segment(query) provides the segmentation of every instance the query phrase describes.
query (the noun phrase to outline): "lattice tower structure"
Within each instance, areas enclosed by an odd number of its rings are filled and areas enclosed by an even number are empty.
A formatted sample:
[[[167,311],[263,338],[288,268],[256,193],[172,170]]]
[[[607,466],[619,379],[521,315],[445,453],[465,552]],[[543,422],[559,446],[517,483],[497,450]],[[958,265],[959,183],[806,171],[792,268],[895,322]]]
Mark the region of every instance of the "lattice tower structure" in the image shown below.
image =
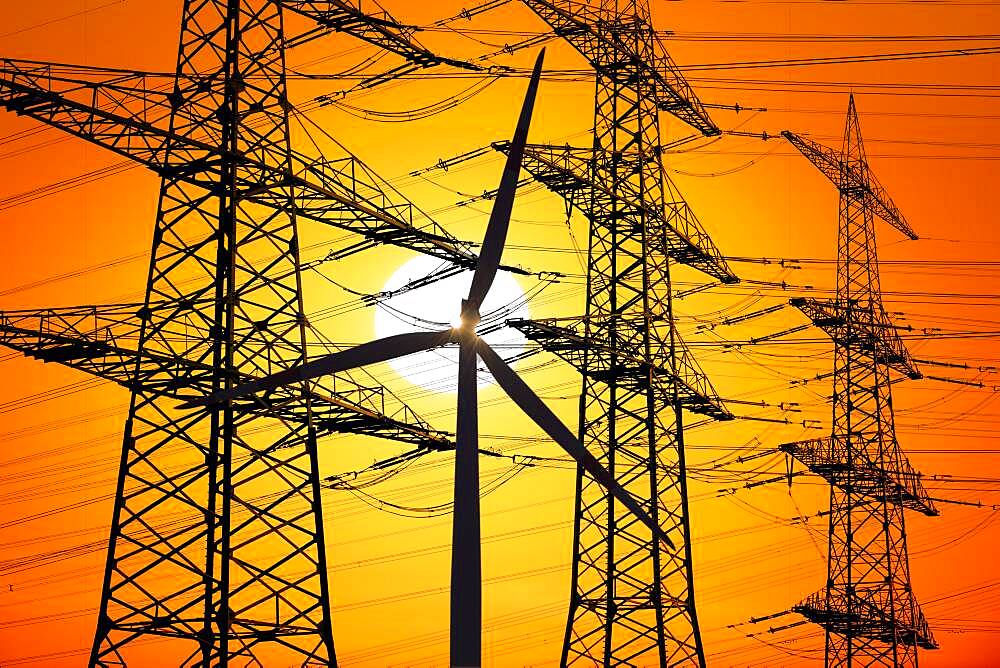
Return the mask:
[[[911,590],[905,523],[906,509],[937,516],[937,511],[897,440],[894,426],[891,372],[914,378],[922,377],[882,304],[874,221],[880,217],[912,239],[918,238],[868,167],[853,95],[850,99],[842,149],[837,152],[789,132],[783,135],[837,185],[840,194],[836,300],[798,299],[792,302],[835,340],[831,437],[783,445],[782,449],[831,482],[828,542],[828,574],[826,587],[792,608],[825,628],[825,666],[917,666],[917,649],[938,647]]]
[[[656,37],[646,0],[606,0],[596,4],[524,0],[526,4],[588,60],[596,74],[593,145],[589,148],[532,145],[526,150],[525,166],[536,179],[561,196],[590,221],[585,314],[577,318],[512,323],[529,337],[575,366],[584,376],[579,413],[580,439],[636,498],[644,499],[648,510],[675,544],[674,550],[656,540],[594,480],[580,470],[577,482],[571,600],[561,662],[565,665],[705,665],[695,602],[682,418],[684,408],[722,419],[732,418],[679,337],[674,324],[670,274],[672,263],[686,263],[727,284],[737,280],[663,169],[659,111],[669,112],[708,136],[720,132]]]

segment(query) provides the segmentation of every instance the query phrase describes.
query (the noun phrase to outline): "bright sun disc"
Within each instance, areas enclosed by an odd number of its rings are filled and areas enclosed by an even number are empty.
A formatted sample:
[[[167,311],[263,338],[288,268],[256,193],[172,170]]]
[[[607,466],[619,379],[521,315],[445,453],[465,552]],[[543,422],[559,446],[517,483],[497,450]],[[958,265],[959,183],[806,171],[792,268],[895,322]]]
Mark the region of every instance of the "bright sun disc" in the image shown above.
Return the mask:
[[[472,271],[463,273],[384,300],[377,306],[375,318],[375,335],[379,338],[410,332],[438,330],[460,325],[461,301],[467,297],[472,278]],[[412,355],[389,362],[394,370],[411,383],[438,392],[454,392],[457,380],[458,350],[454,345],[436,350]],[[524,291],[512,276],[504,272],[499,272],[480,310],[482,317],[481,330],[495,323],[514,318],[529,318]],[[441,261],[430,256],[421,256],[408,261],[390,277],[383,289],[388,294],[415,280],[441,268]],[[523,352],[526,338],[513,328],[503,328],[482,337],[504,358]],[[490,385],[493,381],[480,362],[479,387]]]

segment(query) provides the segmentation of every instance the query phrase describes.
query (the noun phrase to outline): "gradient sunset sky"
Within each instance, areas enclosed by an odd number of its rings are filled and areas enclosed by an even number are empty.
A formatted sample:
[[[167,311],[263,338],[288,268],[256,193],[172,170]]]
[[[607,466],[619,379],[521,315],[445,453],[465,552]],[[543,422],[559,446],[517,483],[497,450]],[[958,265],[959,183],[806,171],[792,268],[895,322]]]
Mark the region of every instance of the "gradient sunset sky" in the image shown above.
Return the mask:
[[[925,374],[982,386],[926,379],[893,385],[898,440],[934,497],[986,506],[940,503],[940,517],[906,516],[913,589],[942,648],[920,654],[926,667],[997,665],[1000,631],[1000,489],[1000,276],[997,186],[1000,181],[1000,54],[842,64],[766,65],[761,62],[1000,46],[1000,2],[886,0],[651,0],[656,27],[704,102],[745,108],[710,110],[720,128],[776,135],[787,128],[839,149],[849,92],[855,93],[870,165],[922,240],[909,241],[880,221],[877,230],[885,306],[896,321],[914,327],[903,335],[914,357],[958,366],[925,366]],[[674,274],[680,330],[733,413],[746,418],[722,425],[687,416],[695,583],[706,652],[711,666],[820,665],[823,635],[812,624],[770,633],[796,616],[750,625],[749,619],[785,610],[824,584],[827,486],[816,476],[746,487],[786,472],[780,443],[830,434],[830,382],[832,344],[815,328],[751,346],[750,340],[806,323],[793,308],[732,326],[719,322],[803,295],[829,296],[835,284],[838,200],[835,188],[786,142],[744,135],[692,141],[664,156],[667,169],[743,282],[684,295],[709,279],[685,267]],[[60,366],[0,353],[0,666],[82,666],[94,634],[128,391]],[[159,183],[155,175],[85,142],[8,113],[0,113],[0,310],[142,301]],[[452,458],[430,455],[374,491],[375,499],[329,489],[323,496],[336,648],[343,666],[446,665],[450,516],[386,512],[378,498],[412,508],[449,502]],[[526,81],[508,77],[476,89],[476,80],[429,77],[399,82],[309,112],[309,117],[460,239],[481,239],[490,204],[477,196],[498,183],[503,158],[491,152],[447,171],[412,172],[510,136]],[[574,470],[558,464],[524,469],[483,498],[485,666],[553,666],[558,659],[569,591]],[[181,0],[46,0],[0,3],[0,57],[170,72],[175,65]],[[575,214],[569,222],[558,196],[530,185],[518,197],[505,262],[564,276],[556,283],[518,276],[532,318],[582,314],[587,221]],[[381,247],[304,275],[305,308],[322,335],[337,343],[359,343],[375,335],[375,309],[351,307],[354,292],[376,293],[413,254]],[[512,2],[487,14],[417,36],[436,53],[467,59],[494,53],[548,27],[523,4]],[[593,78],[542,81],[530,142],[586,145],[593,118]],[[481,444],[512,455],[562,456],[493,386],[481,390]],[[289,67],[302,74],[337,73],[379,55],[374,46],[337,34],[288,52]],[[542,353],[520,363],[525,378],[567,424],[575,424],[580,380],[569,367]],[[385,365],[371,373],[439,429],[454,429],[454,398],[450,387],[422,388]],[[322,475],[356,471],[405,447],[365,437],[339,436],[320,442]],[[383,0],[396,19],[421,26],[455,15],[470,2]],[[306,221],[300,225],[304,258],[315,259],[344,244],[343,233]],[[292,78],[291,101],[299,107],[351,85],[343,80]],[[455,97],[465,102],[426,119],[385,123],[386,115]],[[570,46],[551,41],[547,69],[587,71],[587,63]],[[483,488],[497,484],[519,467],[511,458],[483,459]],[[495,63],[527,68],[535,50],[491,57]],[[691,130],[664,114],[663,142],[689,135]],[[292,137],[303,152],[317,152],[304,130]],[[391,54],[367,66],[374,72],[400,63]],[[289,35],[305,30],[307,21],[288,18]],[[315,134],[320,149],[334,151],[332,141]]]

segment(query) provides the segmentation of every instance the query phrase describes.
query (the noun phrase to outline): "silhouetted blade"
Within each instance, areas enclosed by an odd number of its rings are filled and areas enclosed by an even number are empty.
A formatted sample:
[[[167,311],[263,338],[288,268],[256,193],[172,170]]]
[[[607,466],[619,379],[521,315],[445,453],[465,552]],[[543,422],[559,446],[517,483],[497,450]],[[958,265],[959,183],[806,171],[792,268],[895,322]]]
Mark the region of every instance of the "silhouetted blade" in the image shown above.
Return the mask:
[[[497,272],[505,243],[523,157],[544,59],[545,52],[543,48],[536,61],[514,136],[511,143],[496,199],[494,203],[467,301],[478,309],[490,288]]]
[[[435,332],[421,332],[396,335],[362,344],[349,349],[328,355],[306,364],[199,399],[194,399],[183,404],[181,408],[222,403],[244,396],[274,389],[322,376],[390,360],[441,346],[449,342],[452,330]]]
[[[609,471],[591,454],[530,388],[490,346],[480,339],[476,350],[498,383],[518,406],[589,473],[596,480],[623,504],[629,511],[650,528],[654,535],[672,548],[676,547],[666,534],[652,519],[633,497],[620,486]]]

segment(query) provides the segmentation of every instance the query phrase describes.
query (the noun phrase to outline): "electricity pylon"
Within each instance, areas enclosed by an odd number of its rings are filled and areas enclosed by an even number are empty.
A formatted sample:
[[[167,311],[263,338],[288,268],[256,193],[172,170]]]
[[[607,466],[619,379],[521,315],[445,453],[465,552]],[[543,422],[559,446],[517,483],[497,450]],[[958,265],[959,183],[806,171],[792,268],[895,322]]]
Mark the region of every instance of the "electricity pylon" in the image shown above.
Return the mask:
[[[578,468],[571,600],[562,655],[562,665],[705,665],[693,586],[682,417],[684,408],[722,419],[732,418],[677,334],[673,316],[669,265],[684,262],[727,284],[737,279],[663,169],[658,111],[668,111],[707,136],[720,132],[656,36],[646,0],[604,0],[595,6],[566,0],[523,0],[535,12],[587,59],[597,74],[593,147],[527,146],[524,165],[534,178],[565,198],[590,221],[586,314],[571,319],[512,322],[528,337],[573,365],[584,376],[579,416],[580,439],[630,494],[645,501],[647,510],[676,547],[665,547],[593,478]],[[509,145],[499,142],[494,148],[505,152]]]
[[[890,371],[912,378],[922,377],[882,305],[875,234],[875,218],[880,218],[911,239],[918,238],[868,166],[853,96],[849,103],[842,151],[838,152],[787,131],[782,134],[840,190],[840,207],[836,299],[798,299],[791,301],[832,338],[835,345],[832,435],[828,438],[785,444],[780,448],[831,483],[827,586],[792,609],[826,629],[825,666],[917,666],[917,648],[935,649],[937,645],[911,590],[904,513],[908,508],[929,515],[939,514],[901,448],[895,436]]]
[[[297,218],[311,219],[362,235],[343,255],[387,242],[430,254],[469,269],[477,262],[469,248],[435,226],[415,227],[410,204],[400,201],[352,155],[310,159],[290,146],[283,10],[289,9],[393,51],[424,68],[441,62],[383,16],[367,22],[354,3],[281,0],[184,0],[176,75],[163,87],[152,74],[12,60],[0,60],[0,105],[144,163],[162,178],[146,294],[143,304],[6,314],[2,321],[2,343],[43,359],[61,362],[122,383],[131,390],[97,630],[89,665],[124,666],[148,639],[171,639],[155,649],[162,666],[335,665],[315,440],[319,432],[347,431],[429,443],[437,439],[421,425],[409,426],[379,409],[377,391],[340,379],[325,388],[304,385],[257,400],[183,409],[179,403],[306,362],[306,321],[301,300]]]

